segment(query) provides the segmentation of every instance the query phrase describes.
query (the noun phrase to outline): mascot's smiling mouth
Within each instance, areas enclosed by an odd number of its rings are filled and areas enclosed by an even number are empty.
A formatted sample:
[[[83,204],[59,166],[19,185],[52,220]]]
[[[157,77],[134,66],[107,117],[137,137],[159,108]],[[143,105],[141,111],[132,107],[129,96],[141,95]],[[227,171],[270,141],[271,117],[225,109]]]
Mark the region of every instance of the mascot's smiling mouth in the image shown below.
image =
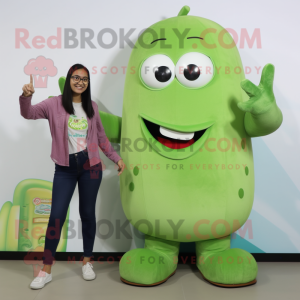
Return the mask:
[[[173,159],[184,159],[196,153],[208,138],[211,128],[214,122],[210,121],[194,125],[173,125],[160,121],[141,113],[140,115],[141,119],[141,125],[142,131],[146,139],[153,149],[161,155]]]
[[[167,147],[173,149],[180,149],[188,147],[196,142],[205,132],[207,128],[197,131],[184,133],[186,132],[181,132],[172,130],[159,125],[145,119],[143,119],[147,128],[153,137],[162,144]]]

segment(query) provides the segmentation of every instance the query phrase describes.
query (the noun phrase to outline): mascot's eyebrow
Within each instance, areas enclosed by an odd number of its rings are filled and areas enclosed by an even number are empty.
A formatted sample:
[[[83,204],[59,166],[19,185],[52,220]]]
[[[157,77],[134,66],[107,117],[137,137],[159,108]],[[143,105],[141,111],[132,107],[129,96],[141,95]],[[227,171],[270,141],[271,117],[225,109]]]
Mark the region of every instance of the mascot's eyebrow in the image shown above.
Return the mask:
[[[151,42],[151,44],[159,40],[166,40],[166,38],[160,38],[162,39],[157,39]]]
[[[203,41],[203,38],[199,37],[189,37],[186,39],[198,38],[198,39],[202,39]]]

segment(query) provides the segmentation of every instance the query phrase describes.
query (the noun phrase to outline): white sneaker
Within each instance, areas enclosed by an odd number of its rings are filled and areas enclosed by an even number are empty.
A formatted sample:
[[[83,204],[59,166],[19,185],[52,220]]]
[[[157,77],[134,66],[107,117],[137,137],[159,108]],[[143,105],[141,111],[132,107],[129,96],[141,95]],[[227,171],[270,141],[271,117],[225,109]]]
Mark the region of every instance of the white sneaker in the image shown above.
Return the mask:
[[[40,271],[38,275],[32,282],[30,285],[31,288],[34,289],[40,289],[44,287],[46,283],[50,282],[52,279],[52,274],[48,274],[48,273],[41,270]]]
[[[89,262],[88,262],[83,266],[82,267],[82,274],[84,279],[87,280],[92,280],[96,278],[96,275],[93,270],[93,265]]]

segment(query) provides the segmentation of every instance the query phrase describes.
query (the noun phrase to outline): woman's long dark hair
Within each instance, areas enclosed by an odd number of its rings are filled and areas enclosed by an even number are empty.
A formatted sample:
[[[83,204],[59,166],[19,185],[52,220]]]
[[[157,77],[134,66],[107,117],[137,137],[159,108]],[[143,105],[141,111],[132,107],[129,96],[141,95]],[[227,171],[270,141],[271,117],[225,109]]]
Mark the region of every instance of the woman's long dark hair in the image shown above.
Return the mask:
[[[87,68],[81,64],[74,64],[69,70],[67,75],[63,92],[62,97],[62,104],[65,110],[70,114],[75,114],[73,106],[73,92],[71,88],[70,81],[73,72],[79,69],[83,69],[87,71],[89,80],[90,78],[90,74]],[[94,115],[95,113],[92,105],[91,98],[90,85],[90,81],[89,81],[87,89],[81,94],[82,103],[82,107],[85,112],[87,116],[87,117],[91,119]]]

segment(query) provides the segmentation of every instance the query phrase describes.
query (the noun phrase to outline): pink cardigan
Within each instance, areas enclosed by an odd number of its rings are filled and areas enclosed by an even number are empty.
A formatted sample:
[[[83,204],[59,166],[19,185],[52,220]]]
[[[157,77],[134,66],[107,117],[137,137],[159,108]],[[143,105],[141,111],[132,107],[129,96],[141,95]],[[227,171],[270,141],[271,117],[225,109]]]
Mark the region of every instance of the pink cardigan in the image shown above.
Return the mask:
[[[69,116],[62,105],[62,95],[48,98],[35,105],[31,105],[32,96],[26,97],[21,95],[19,98],[20,108],[21,115],[26,119],[48,119],[49,124],[52,137],[52,148],[50,157],[56,164],[64,166],[69,166],[68,132],[68,127],[67,127]],[[87,144],[90,166],[94,166],[100,162],[99,146],[106,156],[116,164],[121,158],[113,148],[105,133],[100,117],[97,103],[92,100],[92,104],[95,112],[93,119],[87,118],[88,124]]]

